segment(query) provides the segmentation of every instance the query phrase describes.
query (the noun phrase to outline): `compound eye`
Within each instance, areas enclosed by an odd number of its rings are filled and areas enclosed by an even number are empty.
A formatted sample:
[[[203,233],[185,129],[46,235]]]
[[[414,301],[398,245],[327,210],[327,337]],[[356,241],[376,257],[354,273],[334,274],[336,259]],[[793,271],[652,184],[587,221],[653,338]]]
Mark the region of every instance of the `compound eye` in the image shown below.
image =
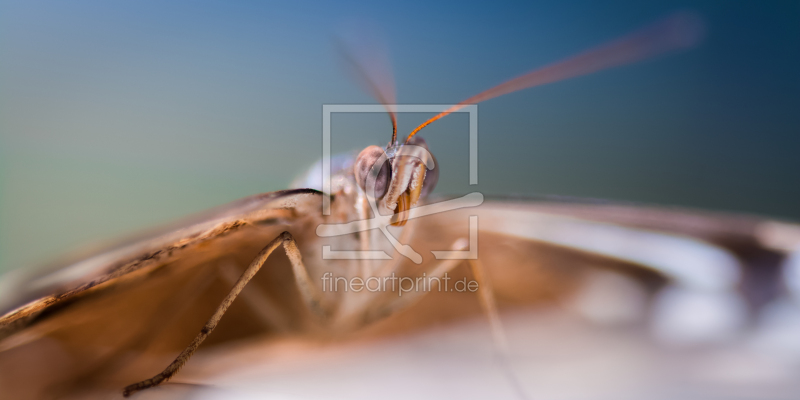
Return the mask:
[[[420,197],[424,197],[433,191],[438,181],[439,173],[439,165],[432,153],[430,154],[434,161],[434,168],[432,169],[426,170],[426,173],[421,191]],[[407,144],[423,147],[427,150],[430,151],[430,150],[426,142],[422,137],[416,135],[411,138]]]
[[[387,159],[384,151],[381,147],[372,145],[366,148],[358,155],[354,167],[354,172],[357,184],[367,193],[366,183],[370,172],[378,161],[384,162],[380,167],[375,181],[374,194],[368,192],[368,195],[374,195],[375,198],[381,198],[386,194],[391,178],[391,162]]]

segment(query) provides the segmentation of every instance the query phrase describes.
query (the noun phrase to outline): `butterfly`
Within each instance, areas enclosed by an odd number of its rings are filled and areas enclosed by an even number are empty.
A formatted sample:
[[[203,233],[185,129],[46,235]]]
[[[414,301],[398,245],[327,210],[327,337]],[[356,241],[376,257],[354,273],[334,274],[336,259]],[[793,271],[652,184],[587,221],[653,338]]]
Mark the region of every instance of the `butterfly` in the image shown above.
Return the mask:
[[[775,395],[797,392],[797,383],[787,378],[800,358],[784,340],[796,327],[775,323],[798,318],[796,281],[800,226],[762,218],[564,198],[486,199],[479,193],[448,199],[430,195],[440,175],[435,156],[420,134],[427,125],[451,113],[504,94],[642,60],[696,45],[702,30],[694,16],[680,13],[606,44],[510,80],[442,111],[398,141],[393,89],[346,54],[362,83],[386,108],[393,126],[388,145],[366,147],[355,157],[334,158],[315,167],[291,189],[252,196],[153,231],[99,252],[78,255],[44,271],[4,278],[9,290],[0,300],[0,392],[10,398],[68,398],[159,395],[216,398],[258,396],[266,392],[311,397],[408,397],[407,388],[435,396],[486,397],[641,397],[659,390],[665,397]],[[767,386],[770,392],[748,392]]]

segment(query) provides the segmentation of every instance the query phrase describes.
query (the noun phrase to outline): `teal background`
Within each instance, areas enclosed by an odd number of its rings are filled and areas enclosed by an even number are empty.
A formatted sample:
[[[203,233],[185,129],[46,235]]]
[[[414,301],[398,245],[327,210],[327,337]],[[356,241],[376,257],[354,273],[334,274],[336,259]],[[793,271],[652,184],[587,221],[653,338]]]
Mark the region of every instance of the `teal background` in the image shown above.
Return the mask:
[[[0,271],[36,266],[74,249],[115,238],[251,194],[285,188],[293,177],[321,156],[322,104],[374,103],[339,67],[331,38],[344,27],[365,22],[379,27],[389,46],[401,104],[454,103],[519,74],[619,36],[679,9],[695,10],[706,21],[707,38],[701,46],[682,53],[505,96],[479,105],[479,187],[468,187],[467,116],[454,114],[423,130],[443,170],[438,193],[461,193],[475,190],[498,195],[558,194],[742,212],[800,220],[800,2],[638,1],[466,2],[395,1],[386,3],[318,2],[0,1],[0,6]],[[336,115],[333,120],[334,150],[344,151],[387,142],[389,133],[385,115]],[[400,130],[404,135],[429,115],[401,115]]]

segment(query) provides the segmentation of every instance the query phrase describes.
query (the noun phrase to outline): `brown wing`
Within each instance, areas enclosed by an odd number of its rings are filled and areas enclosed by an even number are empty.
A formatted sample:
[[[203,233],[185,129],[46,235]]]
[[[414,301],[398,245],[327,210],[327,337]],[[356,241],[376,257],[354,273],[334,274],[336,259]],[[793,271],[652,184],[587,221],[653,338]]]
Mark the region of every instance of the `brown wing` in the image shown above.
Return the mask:
[[[403,269],[420,273],[432,262],[429,250],[447,250],[457,238],[468,235],[468,216],[477,215],[479,227],[478,257],[489,272],[502,313],[511,351],[505,370],[492,353],[491,335],[474,294],[433,292],[405,311],[341,342],[319,342],[282,338],[252,341],[210,351],[183,372],[184,381],[212,384],[218,392],[198,391],[208,398],[254,398],[275,392],[290,398],[373,398],[377,392],[384,398],[447,398],[517,398],[503,371],[512,371],[529,398],[723,398],[772,399],[793,398],[800,388],[796,379],[799,355],[791,322],[800,320],[800,310],[792,305],[776,326],[769,322],[787,294],[781,287],[779,268],[789,252],[800,247],[800,226],[748,216],[581,201],[530,200],[488,201],[478,207],[447,212],[409,221],[416,231],[411,245],[426,259],[421,267],[407,262]],[[653,308],[656,298],[677,283],[727,300],[729,292],[746,295],[752,305],[750,320],[722,338],[683,346],[654,336],[653,320],[660,316]],[[745,270],[741,283],[703,281],[703,276],[726,278],[722,275],[685,275],[686,271],[669,270],[671,256],[680,256],[679,264],[705,269],[734,264]],[[633,304],[652,309],[637,319],[609,320],[609,308],[629,308]],[[689,307],[684,314],[713,320],[715,316],[702,313],[702,307]],[[644,289],[630,294],[631,281]],[[454,271],[453,280],[470,273]],[[476,319],[451,321],[471,314]],[[428,330],[412,332],[409,328],[422,326]]]
[[[243,199],[79,260],[68,262],[43,274],[28,277],[15,283],[16,291],[6,298],[12,307],[0,320],[5,338],[0,341],[0,392],[12,398],[61,398],[76,392],[91,397],[94,390],[117,394],[123,386],[157,369],[186,346],[260,249],[284,231],[290,231],[301,245],[310,242],[321,211],[321,194],[308,188],[262,194]],[[243,301],[238,301],[225,316],[226,322],[209,341],[213,344],[257,334],[302,330],[307,315],[292,284],[291,270],[284,254],[276,254],[242,294]]]
[[[480,234],[480,259],[485,260],[501,281],[516,282],[530,264],[550,264],[558,267],[542,269],[551,274],[565,275],[563,286],[550,281],[546,286],[559,291],[573,279],[574,266],[590,264],[606,268],[623,269],[628,273],[650,276],[649,281],[680,280],[682,284],[701,286],[714,290],[735,289],[740,291],[754,307],[760,307],[780,295],[783,289],[780,267],[788,255],[800,247],[800,225],[750,216],[671,208],[650,207],[601,201],[560,198],[544,199],[493,200],[473,209],[467,208],[420,219],[420,232],[416,237],[422,245],[444,250],[454,237],[465,237],[468,215],[478,215]],[[520,288],[508,288],[507,293],[525,292]],[[553,259],[537,262],[547,254]]]
[[[230,276],[236,277],[262,247],[282,230],[289,230],[302,244],[319,242],[315,235],[321,199],[314,191],[290,191],[246,199],[193,222],[117,248],[77,279],[60,281],[62,288],[50,294],[68,293],[100,278],[105,280],[28,315],[27,326],[0,342],[0,390],[17,398],[116,395],[122,387],[162,368],[190,341],[232,285]],[[642,258],[640,237],[647,237],[657,245],[644,249],[658,251],[676,237],[729,253],[736,260],[746,260],[738,254],[767,254],[768,268],[774,271],[787,250],[800,243],[794,226],[753,218],[595,203],[539,201],[488,201],[479,207],[442,213],[411,221],[415,231],[411,246],[425,257],[421,266],[405,262],[402,273],[419,274],[434,263],[429,250],[448,250],[455,240],[466,235],[469,215],[479,215],[479,259],[488,269],[500,304],[505,311],[550,310],[555,317],[512,318],[512,350],[541,352],[550,347],[567,350],[549,363],[576,356],[567,349],[586,344],[581,353],[598,356],[608,341],[590,341],[599,333],[562,315],[567,300],[581,293],[597,269],[626,275],[652,292],[676,279],[694,279],[664,268],[663,260]],[[350,389],[387,381],[439,385],[442,377],[426,366],[453,364],[467,369],[471,362],[459,362],[465,354],[490,354],[491,341],[474,322],[430,331],[431,346],[447,346],[440,352],[427,350],[411,332],[482,313],[473,293],[432,293],[410,308],[344,339],[344,345],[334,345],[328,332],[323,342],[315,341],[308,315],[298,299],[286,257],[277,251],[225,316],[221,324],[175,381],[217,385],[235,389],[243,382],[290,385],[299,393],[331,378],[331,362],[362,375],[340,376],[335,380]],[[636,330],[613,336],[614,350],[634,354],[643,351],[658,361],[664,349],[648,346],[646,337]],[[141,396],[175,393],[184,386],[172,384]],[[537,357],[526,359],[525,371],[547,369]],[[363,349],[377,349],[384,362],[366,357]],[[238,371],[250,377],[232,381],[223,377]],[[232,347],[213,346],[245,338],[251,339]],[[470,276],[468,270],[453,272],[453,279]],[[414,351],[417,356],[403,362],[402,352]],[[563,345],[538,343],[562,337]],[[530,329],[531,324],[547,326],[544,333]],[[497,374],[496,367],[489,365],[481,373]],[[525,335],[533,335],[536,345],[526,345]],[[453,369],[456,374],[472,374],[476,371]],[[125,267],[126,275],[111,275]],[[619,373],[637,369],[627,365]],[[284,332],[305,334],[285,337]],[[432,375],[413,374],[415,369]],[[381,337],[384,342],[367,342]]]
[[[14,285],[16,291],[2,294],[0,311],[4,314],[0,319],[0,338],[23,325],[20,320],[27,320],[50,307],[90,291],[109,286],[122,280],[131,279],[135,275],[147,274],[173,261],[187,250],[209,245],[207,243],[228,235],[247,226],[288,224],[302,213],[310,211],[308,203],[318,196],[318,191],[301,189],[267,193],[248,197],[146,234],[92,255],[82,255],[77,259],[49,267],[32,275],[15,279]]]

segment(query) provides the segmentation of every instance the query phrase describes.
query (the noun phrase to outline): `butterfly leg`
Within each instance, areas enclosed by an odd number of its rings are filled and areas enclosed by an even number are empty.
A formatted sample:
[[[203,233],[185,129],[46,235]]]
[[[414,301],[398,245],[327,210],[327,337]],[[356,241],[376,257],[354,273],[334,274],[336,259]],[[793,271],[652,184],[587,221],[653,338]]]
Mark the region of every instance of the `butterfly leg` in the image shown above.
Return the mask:
[[[165,370],[151,378],[125,387],[122,394],[126,397],[135,392],[159,385],[174,376],[178,371],[188,360],[206,338],[215,328],[226,311],[246,285],[260,269],[270,255],[278,246],[282,245],[291,263],[297,285],[305,302],[314,313],[323,317],[328,315],[328,309],[323,305],[322,294],[313,283],[302,261],[301,255],[295,241],[289,232],[284,232],[265,247],[260,252],[247,268],[217,309],[188,347],[181,352],[178,356]]]

